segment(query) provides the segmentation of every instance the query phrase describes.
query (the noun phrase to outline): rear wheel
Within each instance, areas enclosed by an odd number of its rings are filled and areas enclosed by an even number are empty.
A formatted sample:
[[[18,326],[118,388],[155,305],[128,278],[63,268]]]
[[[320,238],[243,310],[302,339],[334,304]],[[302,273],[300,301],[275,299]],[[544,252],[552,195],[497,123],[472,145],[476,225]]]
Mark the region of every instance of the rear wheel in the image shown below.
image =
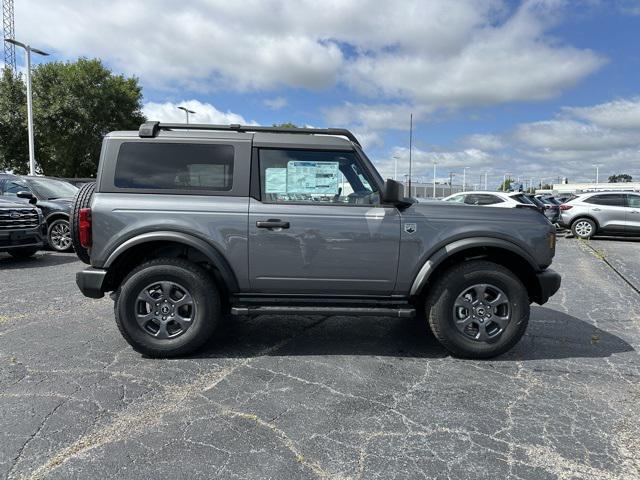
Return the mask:
[[[597,228],[595,223],[593,220],[586,218],[580,218],[573,223],[571,228],[572,232],[576,237],[584,239],[588,239],[595,235]]]
[[[21,259],[23,258],[27,258],[33,256],[38,250],[37,248],[25,247],[27,248],[23,248],[13,249],[9,250],[8,253],[15,258]]]
[[[90,256],[88,250],[80,245],[79,232],[79,213],[80,209],[90,207],[95,188],[95,183],[92,182],[82,185],[75,197],[71,209],[71,216],[70,220],[71,230],[71,241],[76,254],[81,261],[87,264],[90,264]]]
[[[136,351],[152,357],[170,357],[188,354],[201,347],[212,335],[221,316],[218,290],[208,273],[198,265],[182,259],[166,258],[150,261],[134,269],[124,281],[117,294],[114,307],[116,322],[123,336]]]
[[[437,280],[427,299],[428,322],[434,335],[446,349],[456,356],[467,358],[490,358],[506,352],[518,342],[524,333],[528,323],[530,310],[527,290],[517,277],[509,270],[490,261],[474,260],[452,267]]]

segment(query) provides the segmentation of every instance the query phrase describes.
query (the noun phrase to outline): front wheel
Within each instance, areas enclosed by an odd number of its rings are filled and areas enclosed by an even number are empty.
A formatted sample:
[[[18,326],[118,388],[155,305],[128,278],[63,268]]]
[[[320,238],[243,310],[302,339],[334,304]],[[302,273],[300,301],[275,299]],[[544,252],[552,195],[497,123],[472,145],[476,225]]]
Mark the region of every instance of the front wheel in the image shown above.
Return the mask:
[[[136,351],[151,357],[172,357],[191,353],[203,345],[212,335],[221,315],[219,293],[209,274],[199,266],[186,260],[173,258],[164,258],[147,262],[134,269],[124,281],[116,296],[114,308],[117,325],[124,338]]]
[[[71,250],[72,245],[69,221],[65,219],[57,219],[50,223],[48,229],[48,236],[47,238],[49,246],[54,250],[60,252],[67,252]]]
[[[509,270],[502,266],[489,261],[476,260],[463,263],[450,268],[437,280],[427,299],[428,322],[434,335],[444,347],[456,356],[477,359],[494,357],[507,351],[515,345],[524,334],[529,320],[530,306],[527,290],[519,279]]]

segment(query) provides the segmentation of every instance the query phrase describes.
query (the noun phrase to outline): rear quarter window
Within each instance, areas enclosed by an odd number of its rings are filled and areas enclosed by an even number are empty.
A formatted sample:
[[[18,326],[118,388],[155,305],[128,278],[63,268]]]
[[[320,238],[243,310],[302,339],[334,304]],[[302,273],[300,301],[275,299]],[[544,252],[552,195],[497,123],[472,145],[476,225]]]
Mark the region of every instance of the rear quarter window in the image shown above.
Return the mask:
[[[588,198],[583,201],[586,203],[608,206],[625,206],[625,199],[623,194],[610,194],[608,195],[595,195]]]
[[[219,192],[231,191],[233,184],[234,162],[234,149],[233,145],[217,144],[124,142],[119,148],[114,177],[114,187],[127,189],[162,190],[193,190]]]

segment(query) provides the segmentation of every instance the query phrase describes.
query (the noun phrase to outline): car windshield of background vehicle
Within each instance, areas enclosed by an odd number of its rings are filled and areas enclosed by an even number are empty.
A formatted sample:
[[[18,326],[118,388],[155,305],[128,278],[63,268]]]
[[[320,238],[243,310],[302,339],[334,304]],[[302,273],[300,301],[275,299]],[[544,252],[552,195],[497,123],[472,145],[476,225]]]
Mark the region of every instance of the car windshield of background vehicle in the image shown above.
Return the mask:
[[[623,194],[609,194],[607,195],[595,195],[588,198],[583,201],[586,203],[607,206],[617,206],[621,207],[625,206],[625,200]]]
[[[28,183],[30,185],[37,195],[48,200],[51,200],[59,198],[69,198],[74,197],[76,193],[79,189],[75,186],[67,182],[52,179],[38,178],[29,178]]]
[[[459,194],[445,199],[445,201],[450,202],[459,203],[463,203],[465,199],[465,195],[463,194]]]
[[[511,198],[522,204],[531,205],[536,204],[523,194],[512,195]]]
[[[351,204],[358,205],[371,205],[380,203],[378,193],[359,164],[354,152],[293,150],[285,149],[261,149],[260,154],[260,167],[262,186],[262,198],[264,202],[277,203]]]
[[[183,190],[228,191],[233,187],[234,149],[233,145],[207,144],[129,142],[121,144],[116,165],[114,185],[119,188],[157,190]]]
[[[486,194],[468,194],[465,198],[465,204],[474,205],[491,205],[504,202],[504,200],[496,195]]]

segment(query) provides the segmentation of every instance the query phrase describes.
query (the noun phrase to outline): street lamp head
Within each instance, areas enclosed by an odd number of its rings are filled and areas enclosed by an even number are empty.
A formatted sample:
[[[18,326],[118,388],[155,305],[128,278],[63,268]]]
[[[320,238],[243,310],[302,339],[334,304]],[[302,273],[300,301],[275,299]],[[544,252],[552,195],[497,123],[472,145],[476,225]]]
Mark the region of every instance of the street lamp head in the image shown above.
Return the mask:
[[[5,38],[4,41],[11,44],[27,49],[27,45],[23,44],[23,43],[10,38]]]
[[[193,114],[197,113],[196,112],[187,108],[182,106],[178,106],[177,108],[189,113]]]
[[[31,51],[37,54],[44,56],[49,56],[50,54],[39,49],[33,48],[31,48]]]

